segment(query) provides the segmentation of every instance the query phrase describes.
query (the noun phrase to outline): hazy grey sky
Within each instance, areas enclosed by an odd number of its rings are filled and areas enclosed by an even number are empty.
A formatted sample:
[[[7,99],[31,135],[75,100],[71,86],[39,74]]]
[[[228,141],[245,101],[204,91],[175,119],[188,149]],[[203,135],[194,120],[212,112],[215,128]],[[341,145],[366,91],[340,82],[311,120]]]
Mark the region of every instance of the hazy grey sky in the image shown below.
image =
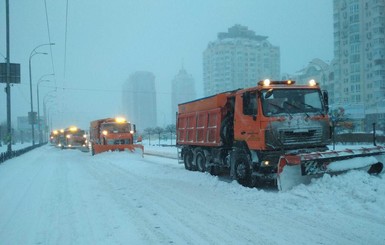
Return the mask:
[[[44,96],[57,85],[56,98],[46,104],[53,115],[53,127],[60,128],[74,124],[87,129],[91,120],[122,114],[121,88],[129,75],[136,71],[149,71],[154,73],[156,80],[158,107],[158,125],[163,126],[174,122],[170,115],[170,99],[171,81],[182,66],[195,78],[198,96],[202,96],[202,54],[210,41],[216,40],[218,32],[226,32],[232,25],[239,24],[246,26],[258,35],[268,36],[271,43],[281,48],[281,72],[293,73],[306,66],[311,59],[320,58],[329,61],[333,58],[333,39],[332,0],[175,0],[114,0],[108,1],[68,0],[67,40],[65,38],[66,0],[45,0],[48,11],[50,40],[56,44],[52,49],[52,60],[50,55],[35,55],[32,59],[32,67],[34,111],[37,111],[36,96],[36,84],[41,76],[55,72],[51,83],[40,83],[40,96],[41,108]],[[10,1],[11,49],[11,63],[21,63],[21,84],[12,86],[12,121],[16,128],[16,116],[26,116],[30,108],[28,65],[30,53],[36,46],[49,42],[44,0],[20,0]],[[6,56],[5,21],[5,0],[0,7],[0,53]],[[6,121],[6,95],[2,92],[0,96],[0,122]],[[51,52],[49,45],[37,49],[41,52]]]

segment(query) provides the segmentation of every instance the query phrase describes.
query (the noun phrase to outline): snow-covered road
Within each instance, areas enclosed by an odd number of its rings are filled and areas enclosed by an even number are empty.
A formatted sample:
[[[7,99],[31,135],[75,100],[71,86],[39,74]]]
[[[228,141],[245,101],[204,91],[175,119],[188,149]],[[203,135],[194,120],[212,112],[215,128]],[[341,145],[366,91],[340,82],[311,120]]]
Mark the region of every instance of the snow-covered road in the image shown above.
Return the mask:
[[[289,191],[283,192],[245,188],[234,182],[224,181],[208,174],[186,171],[182,165],[178,165],[177,160],[147,155],[143,158],[138,155],[122,152],[109,152],[93,156],[88,153],[72,150],[60,150],[50,146],[44,146],[0,165],[0,244],[7,244],[385,244],[385,175],[373,176],[357,171],[334,177],[326,176],[306,186],[300,185]],[[163,152],[161,147],[157,152]]]

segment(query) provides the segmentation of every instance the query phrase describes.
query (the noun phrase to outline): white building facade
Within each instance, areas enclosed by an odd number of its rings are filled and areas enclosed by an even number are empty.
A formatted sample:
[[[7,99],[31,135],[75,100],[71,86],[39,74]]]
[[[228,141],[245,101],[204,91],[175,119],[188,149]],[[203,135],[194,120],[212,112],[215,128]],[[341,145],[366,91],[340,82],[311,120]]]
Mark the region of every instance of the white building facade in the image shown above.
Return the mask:
[[[256,86],[257,82],[266,78],[275,79],[280,79],[280,51],[279,47],[273,45],[268,41],[266,36],[261,36],[257,35],[246,27],[240,25],[236,25],[228,29],[227,33],[219,33],[216,41],[209,43],[203,54],[203,71],[204,95],[209,96],[218,93],[246,87]]]
[[[334,72],[334,91],[335,105],[355,105],[365,107],[365,126],[363,130],[370,130],[374,122],[384,129],[385,103],[385,0],[334,0],[333,9],[334,13],[334,62],[333,66]]]

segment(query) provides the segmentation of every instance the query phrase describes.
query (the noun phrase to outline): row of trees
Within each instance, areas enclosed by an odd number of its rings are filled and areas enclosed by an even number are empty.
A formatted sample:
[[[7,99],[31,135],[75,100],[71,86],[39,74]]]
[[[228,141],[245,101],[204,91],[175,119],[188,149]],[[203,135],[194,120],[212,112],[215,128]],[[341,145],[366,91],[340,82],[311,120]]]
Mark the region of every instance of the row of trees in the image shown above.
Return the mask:
[[[150,145],[152,140],[157,140],[159,145],[161,144],[161,141],[169,141],[169,145],[175,144],[176,132],[176,124],[171,124],[164,127],[153,127],[144,129],[143,132],[137,132],[143,139],[147,139]],[[354,132],[354,124],[350,119],[348,114],[346,114],[344,108],[340,107],[333,110],[331,110],[329,114],[333,124],[334,128],[336,134],[346,132]],[[16,130],[12,129],[13,134],[12,138],[14,142],[19,142],[30,141],[30,132],[17,132]],[[0,146],[3,144],[7,144],[9,140],[9,137],[7,137],[6,126],[6,122],[2,122],[0,125]]]
[[[149,140],[149,144],[151,144],[151,140],[158,140],[158,144],[160,145],[161,140],[170,140],[170,145],[172,145],[174,141],[176,134],[176,124],[171,124],[164,127],[165,128],[159,127],[147,128],[137,135],[141,135],[143,139]],[[348,116],[345,112],[344,108],[340,107],[330,111],[330,117],[334,125],[336,132],[340,132],[348,130],[353,132],[354,125],[351,121]]]
[[[161,145],[161,141],[168,141],[169,139],[169,145],[171,145],[175,144],[176,132],[176,126],[175,124],[171,124],[164,127],[165,128],[160,127],[148,128],[144,129],[141,135],[143,139],[147,139],[149,141],[149,145],[151,145],[151,141],[154,140],[158,140],[158,145]]]
[[[7,145],[11,138],[8,134],[7,129],[7,124],[6,122],[2,122],[0,125],[0,146],[5,145]],[[24,133],[16,131],[14,128],[11,128],[13,144],[16,142],[23,141],[24,141],[26,137]]]
[[[335,133],[337,133],[342,131],[346,131],[352,132],[354,129],[354,125],[345,112],[345,110],[343,107],[339,107],[335,109],[334,109],[329,112],[329,115],[333,124],[334,130],[335,128]]]
[[[141,134],[142,138],[148,140],[150,145],[152,140],[158,141],[158,145],[161,145],[161,141],[169,141],[169,145],[175,144],[176,132],[176,128],[175,124],[170,124],[163,128],[161,127],[148,128],[144,129]],[[349,117],[349,114],[347,114],[343,107],[339,107],[328,112],[331,119],[335,134],[352,133],[354,130],[355,126],[353,122]]]
[[[356,131],[360,128],[356,126],[358,122],[351,118],[351,115],[347,113],[343,107],[339,107],[330,111],[329,114],[335,134],[341,134],[352,133]],[[378,134],[385,134],[385,124],[384,120],[375,121],[375,124],[365,125],[366,130],[363,131],[369,131],[370,133],[370,129],[374,130],[376,127],[377,133]]]
[[[21,130],[15,129],[13,126],[11,129],[12,137],[8,136],[7,127],[7,123],[5,122],[1,122],[0,125],[0,146],[9,144],[10,139],[12,138],[12,144],[20,143],[23,144],[27,142],[32,142],[31,131],[32,130]],[[37,129],[35,129],[35,141],[39,141],[38,137],[39,137]]]

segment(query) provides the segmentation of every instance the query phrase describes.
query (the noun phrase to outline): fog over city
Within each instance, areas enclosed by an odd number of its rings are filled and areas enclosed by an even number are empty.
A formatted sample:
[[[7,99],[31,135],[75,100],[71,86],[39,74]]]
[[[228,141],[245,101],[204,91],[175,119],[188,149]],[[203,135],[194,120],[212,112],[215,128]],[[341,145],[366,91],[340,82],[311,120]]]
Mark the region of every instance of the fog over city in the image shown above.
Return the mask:
[[[27,116],[30,109],[29,72],[30,59],[33,89],[34,111],[37,111],[36,86],[39,80],[44,81],[40,85],[40,106],[46,105],[51,116],[53,129],[73,125],[88,129],[91,120],[124,114],[122,106],[122,85],[135,71],[148,71],[154,74],[157,93],[157,124],[162,127],[175,122],[171,116],[171,81],[182,67],[193,76],[198,97],[203,97],[203,82],[202,55],[209,42],[216,41],[218,32],[225,32],[232,26],[239,24],[247,27],[258,35],[267,36],[270,44],[280,47],[281,73],[294,73],[304,67],[315,57],[329,62],[333,57],[333,14],[332,1],[304,0],[291,1],[287,0],[205,1],[135,0],[91,1],[80,0],[76,1],[53,0],[31,1],[10,1],[10,62],[21,64],[21,83],[11,86],[12,126],[16,127],[16,117]],[[6,55],[5,14],[5,7],[0,7],[0,58],[3,63]],[[0,95],[0,122],[6,122],[6,95],[3,91]],[[6,85],[1,83],[2,91]],[[31,52],[38,46],[35,53]],[[43,45],[51,43],[55,45]]]
[[[108,1],[72,0],[4,0],[0,5],[0,224],[0,244],[289,244],[385,244],[385,0],[338,1],[328,0],[114,0]],[[14,74],[20,64],[20,83]]]

